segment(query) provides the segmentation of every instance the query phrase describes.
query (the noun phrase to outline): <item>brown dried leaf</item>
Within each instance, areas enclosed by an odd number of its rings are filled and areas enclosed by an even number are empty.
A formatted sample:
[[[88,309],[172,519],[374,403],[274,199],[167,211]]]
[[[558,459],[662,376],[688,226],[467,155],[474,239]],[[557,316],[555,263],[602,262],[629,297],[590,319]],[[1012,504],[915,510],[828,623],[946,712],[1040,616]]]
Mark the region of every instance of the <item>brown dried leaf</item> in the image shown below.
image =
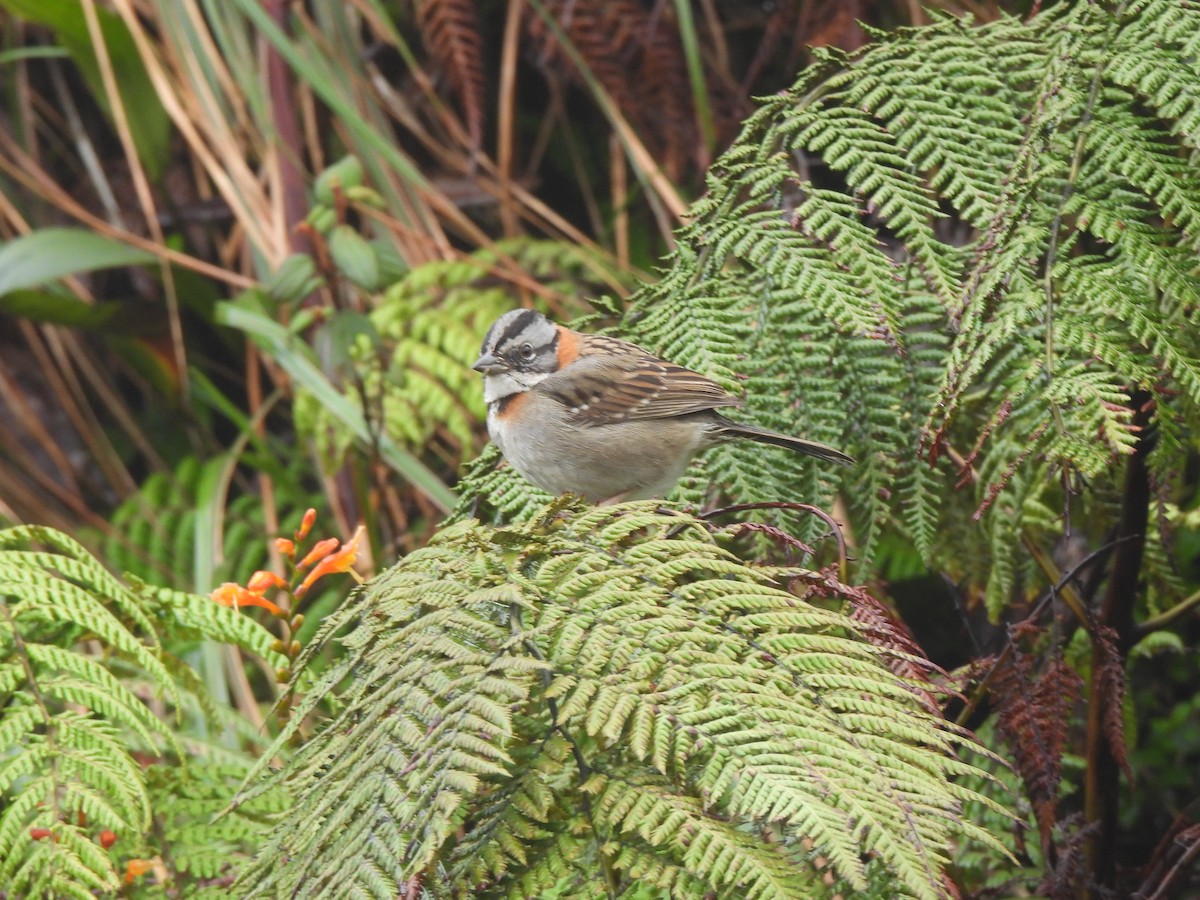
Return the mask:
[[[885,604],[867,592],[862,590],[845,593],[851,603],[851,618],[860,625],[863,635],[874,645],[888,651],[886,658],[888,666],[892,672],[914,683],[914,689],[930,714],[941,715],[941,707],[932,690],[915,686],[930,684],[931,673],[942,672],[926,655],[904,622],[895,616]]]

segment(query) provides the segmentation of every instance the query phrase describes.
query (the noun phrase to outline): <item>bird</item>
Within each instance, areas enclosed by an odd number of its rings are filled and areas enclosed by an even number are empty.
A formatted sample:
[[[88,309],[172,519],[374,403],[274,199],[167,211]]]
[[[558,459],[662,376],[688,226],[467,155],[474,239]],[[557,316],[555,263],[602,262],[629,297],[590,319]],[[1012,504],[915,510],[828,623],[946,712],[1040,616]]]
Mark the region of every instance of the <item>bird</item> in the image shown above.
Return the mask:
[[[501,315],[489,328],[473,368],[482,374],[489,435],[509,464],[528,481],[554,495],[573,493],[594,504],[660,497],[672,488],[696,453],[731,440],[746,439],[845,465],[855,462],[850,456],[828,445],[732,421],[717,410],[741,405],[739,400],[710,378],[656,356],[625,340],[571,330],[533,309],[515,309]]]

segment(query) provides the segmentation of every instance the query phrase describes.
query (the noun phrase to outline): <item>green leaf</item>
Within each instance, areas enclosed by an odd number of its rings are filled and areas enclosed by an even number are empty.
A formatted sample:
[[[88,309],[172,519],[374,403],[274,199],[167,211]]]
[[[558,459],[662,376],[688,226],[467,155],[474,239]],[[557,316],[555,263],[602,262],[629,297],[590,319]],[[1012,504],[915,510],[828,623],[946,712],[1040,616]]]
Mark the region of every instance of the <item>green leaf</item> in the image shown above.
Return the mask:
[[[4,65],[31,59],[67,58],[69,54],[64,49],[56,47],[23,47],[0,52],[0,65]]]
[[[321,285],[321,281],[316,275],[316,267],[310,255],[298,253],[289,255],[269,277],[263,286],[271,298],[286,302],[294,302],[302,299]]]
[[[348,155],[333,163],[318,175],[314,182],[313,189],[314,195],[318,203],[328,206],[335,205],[335,187],[344,191],[362,184],[363,178],[362,162],[354,155]]]
[[[328,244],[330,253],[337,268],[345,277],[358,286],[368,291],[376,289],[379,284],[380,272],[379,261],[372,246],[353,227],[346,225],[337,225],[329,235]]]
[[[0,294],[0,312],[35,322],[85,329],[97,328],[109,322],[121,310],[121,304],[116,302],[88,303],[68,294],[39,290],[18,289],[7,293]]]
[[[34,288],[63,277],[100,269],[151,264],[157,260],[154,254],[87,230],[71,228],[44,228],[11,240],[0,246],[0,297],[21,289]],[[74,315],[62,303],[50,305],[58,315]],[[16,301],[18,309],[22,302],[29,303],[31,298]]]

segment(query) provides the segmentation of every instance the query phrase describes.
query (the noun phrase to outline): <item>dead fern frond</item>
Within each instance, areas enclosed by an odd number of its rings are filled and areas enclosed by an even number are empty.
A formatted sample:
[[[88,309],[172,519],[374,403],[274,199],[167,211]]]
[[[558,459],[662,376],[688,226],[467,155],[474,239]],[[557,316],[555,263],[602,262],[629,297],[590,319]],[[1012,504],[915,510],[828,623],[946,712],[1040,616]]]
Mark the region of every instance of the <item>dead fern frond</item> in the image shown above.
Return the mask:
[[[1099,652],[1096,658],[1101,664],[1092,677],[1098,681],[1098,698],[1102,704],[1101,715],[1104,735],[1113,758],[1119,765],[1130,781],[1133,777],[1128,758],[1123,711],[1123,704],[1126,687],[1126,675],[1123,659],[1118,649],[1117,632],[1109,626],[1098,626],[1092,638]]]
[[[674,179],[682,173],[685,163],[698,146],[691,94],[686,75],[686,65],[676,26],[660,12],[647,10],[632,0],[553,0],[544,4],[544,9],[572,45],[597,82],[646,141],[668,175]],[[580,76],[560,44],[560,37],[536,11],[525,17],[525,27],[538,64],[549,77],[564,74],[577,81]]]
[[[851,607],[850,618],[858,624],[865,638],[885,652],[886,664],[893,673],[912,682],[924,706],[932,713],[936,713],[941,707],[931,687],[930,675],[942,673],[940,669],[929,660],[905,623],[900,619],[881,601],[863,589],[847,594]]]
[[[473,152],[482,148],[485,119],[486,81],[484,69],[483,41],[480,33],[477,10],[473,0],[415,0],[416,21],[425,45],[443,71],[461,106]]]
[[[1037,887],[1037,893],[1053,900],[1068,900],[1076,896],[1078,885],[1086,883],[1088,876],[1087,870],[1086,845],[1097,829],[1096,823],[1085,823],[1079,814],[1072,814],[1059,823],[1060,837],[1055,858],[1048,861],[1045,875]]]
[[[1083,680],[1056,651],[1048,660],[1042,673],[1036,674],[1036,656],[1015,648],[994,675],[991,694],[998,711],[997,722],[1000,731],[1012,748],[1015,763],[1034,809],[1043,853],[1048,860],[1054,859],[1053,830],[1057,820],[1057,807],[1070,710],[1082,694]],[[1026,625],[1017,636],[1038,634],[1041,630]]]

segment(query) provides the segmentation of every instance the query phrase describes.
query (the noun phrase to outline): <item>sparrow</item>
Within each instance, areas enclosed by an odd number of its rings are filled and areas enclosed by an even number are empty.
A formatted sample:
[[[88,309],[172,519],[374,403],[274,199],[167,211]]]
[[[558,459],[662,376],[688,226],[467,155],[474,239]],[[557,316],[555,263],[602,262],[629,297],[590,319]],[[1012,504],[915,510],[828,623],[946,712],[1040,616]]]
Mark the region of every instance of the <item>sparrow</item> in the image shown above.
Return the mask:
[[[747,439],[842,464],[853,464],[851,457],[827,445],[731,421],[716,410],[741,403],[710,378],[655,356],[631,343],[611,337],[581,333],[554,323],[535,310],[517,309],[504,314],[490,327],[473,368],[482,374],[489,435],[507,460],[524,478],[552,494],[575,493],[594,503],[662,496],[673,486],[696,453],[727,441]]]

